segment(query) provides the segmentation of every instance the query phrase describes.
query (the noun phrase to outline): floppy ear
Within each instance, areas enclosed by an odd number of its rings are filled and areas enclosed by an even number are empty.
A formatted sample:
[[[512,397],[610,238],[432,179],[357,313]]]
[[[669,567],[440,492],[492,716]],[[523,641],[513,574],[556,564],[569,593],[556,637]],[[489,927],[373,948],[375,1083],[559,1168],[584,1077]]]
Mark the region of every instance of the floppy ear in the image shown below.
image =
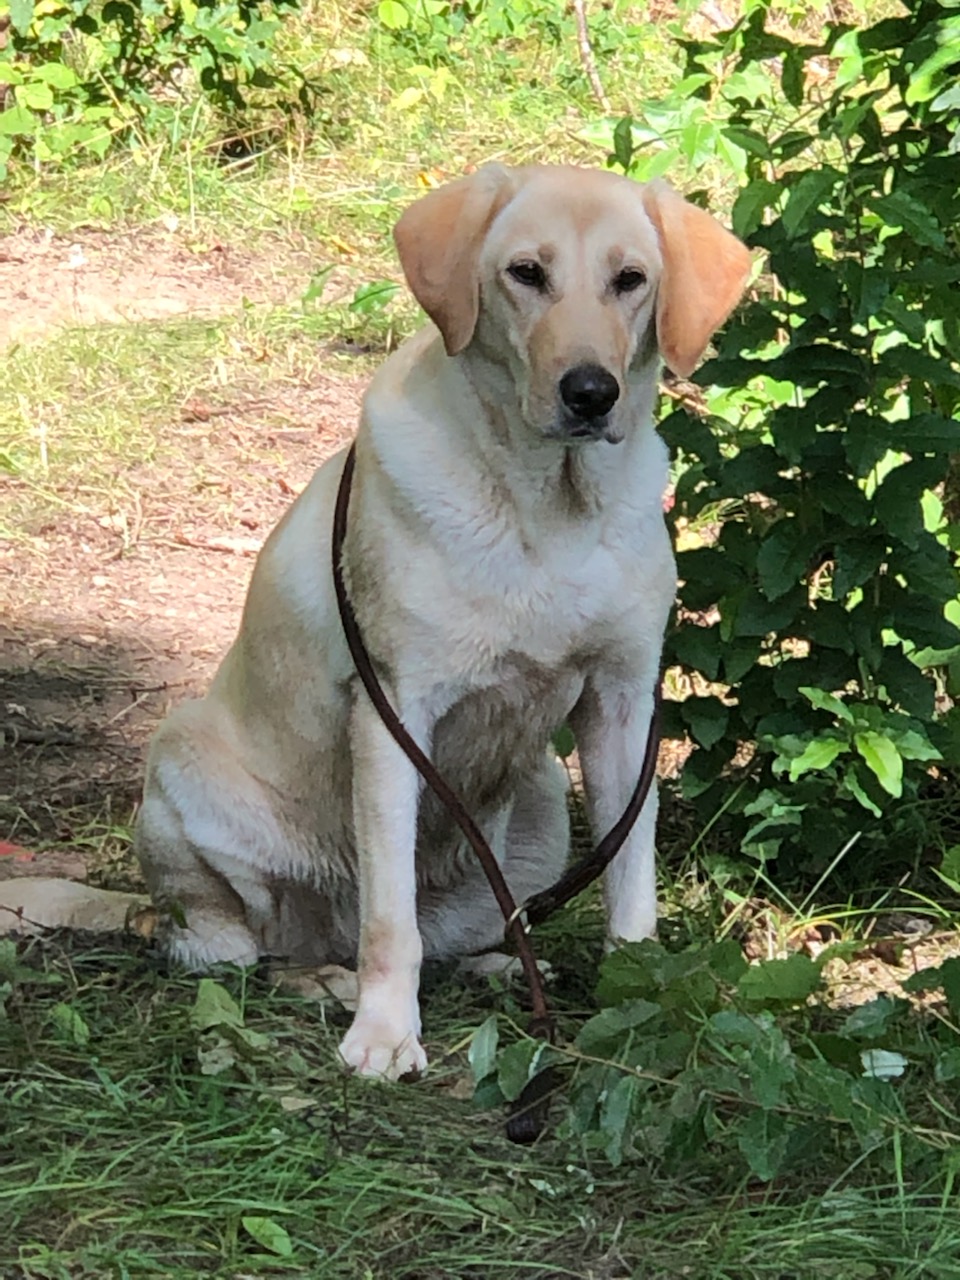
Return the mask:
[[[407,208],[394,228],[394,237],[403,270],[414,296],[441,332],[448,355],[456,355],[470,343],[476,324],[479,310],[478,259],[485,235],[493,219],[515,191],[515,175],[505,167],[494,163],[434,191]]]
[[[712,335],[740,300],[752,264],[748,248],[707,213],[685,200],[666,183],[657,180],[643,187],[644,207],[658,234],[664,266],[657,297],[656,324],[658,345],[666,365],[678,376],[687,377],[693,372]]]

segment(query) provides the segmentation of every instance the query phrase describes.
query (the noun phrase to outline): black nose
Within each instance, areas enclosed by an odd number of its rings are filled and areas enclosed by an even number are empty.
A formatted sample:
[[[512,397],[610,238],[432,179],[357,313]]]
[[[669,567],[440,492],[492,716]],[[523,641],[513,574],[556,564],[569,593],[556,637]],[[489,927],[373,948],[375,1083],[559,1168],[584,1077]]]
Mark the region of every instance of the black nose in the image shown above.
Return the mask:
[[[618,399],[620,392],[619,384],[614,376],[601,366],[593,364],[581,364],[569,370],[561,379],[559,385],[560,395],[565,406],[578,418],[587,419],[599,418],[608,413]]]

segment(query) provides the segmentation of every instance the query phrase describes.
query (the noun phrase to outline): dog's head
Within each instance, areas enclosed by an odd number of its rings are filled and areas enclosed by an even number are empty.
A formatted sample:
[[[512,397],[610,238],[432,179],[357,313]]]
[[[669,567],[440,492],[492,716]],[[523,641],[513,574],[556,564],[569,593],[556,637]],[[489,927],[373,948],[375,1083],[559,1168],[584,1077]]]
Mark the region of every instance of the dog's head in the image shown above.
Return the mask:
[[[440,330],[449,356],[474,347],[510,370],[525,421],[545,435],[563,441],[623,438],[620,410],[631,373],[655,361],[657,350],[673,372],[685,377],[693,371],[711,336],[740,299],[750,266],[748,250],[716,221],[661,182],[641,185],[608,172],[562,167],[506,168],[495,164],[429,194],[405,211],[394,230],[402,267],[415,297]]]

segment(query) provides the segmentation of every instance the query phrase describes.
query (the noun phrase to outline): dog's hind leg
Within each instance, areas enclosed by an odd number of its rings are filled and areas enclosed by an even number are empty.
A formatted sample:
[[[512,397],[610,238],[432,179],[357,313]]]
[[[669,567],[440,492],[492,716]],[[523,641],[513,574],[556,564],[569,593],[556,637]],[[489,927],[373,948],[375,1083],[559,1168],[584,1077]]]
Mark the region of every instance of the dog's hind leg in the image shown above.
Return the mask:
[[[193,970],[204,970],[220,964],[253,965],[260,956],[260,943],[249,925],[244,897],[238,890],[235,876],[224,874],[227,868],[215,868],[203,852],[186,840],[181,823],[162,798],[148,793],[141,808],[136,837],[137,850],[150,893],[161,914],[160,942],[173,961]]]
[[[276,935],[278,850],[283,848],[283,836],[257,781],[246,773],[232,751],[227,734],[214,732],[201,704],[188,704],[174,713],[158,733],[151,750],[143,801],[138,818],[135,844],[149,890],[162,915],[161,943],[174,960],[196,970],[224,963],[253,965]]]

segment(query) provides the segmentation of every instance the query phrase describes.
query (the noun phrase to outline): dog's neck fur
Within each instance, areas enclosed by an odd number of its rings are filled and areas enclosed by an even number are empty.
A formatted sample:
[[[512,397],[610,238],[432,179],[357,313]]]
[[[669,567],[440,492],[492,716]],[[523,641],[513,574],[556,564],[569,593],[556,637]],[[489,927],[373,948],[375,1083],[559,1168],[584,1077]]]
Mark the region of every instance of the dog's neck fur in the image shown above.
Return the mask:
[[[502,530],[511,529],[523,548],[544,547],[544,539],[574,540],[585,553],[591,543],[606,538],[609,522],[619,523],[626,507],[630,524],[639,512],[658,511],[666,476],[665,452],[651,425],[656,389],[656,357],[634,371],[626,388],[625,438],[618,444],[601,441],[570,444],[546,437],[525,421],[510,371],[474,347],[455,357],[447,356],[437,331],[426,328],[403,345],[379,370],[365,399],[361,448],[371,448],[390,487],[378,500],[393,500],[398,518],[418,521],[427,518],[440,539],[474,538],[479,520]],[[458,495],[452,508],[446,495]]]
[[[565,522],[601,516],[605,507],[622,493],[630,481],[631,464],[644,447],[642,438],[651,431],[659,358],[654,348],[647,362],[635,370],[624,392],[627,427],[624,440],[615,444],[603,440],[565,443],[562,438],[550,438],[538,433],[525,418],[512,371],[489,355],[479,343],[474,343],[450,362],[452,376],[461,376],[473,392],[485,423],[492,425],[509,471],[506,478],[516,499],[531,517]],[[482,439],[484,464],[493,465],[487,428]]]

